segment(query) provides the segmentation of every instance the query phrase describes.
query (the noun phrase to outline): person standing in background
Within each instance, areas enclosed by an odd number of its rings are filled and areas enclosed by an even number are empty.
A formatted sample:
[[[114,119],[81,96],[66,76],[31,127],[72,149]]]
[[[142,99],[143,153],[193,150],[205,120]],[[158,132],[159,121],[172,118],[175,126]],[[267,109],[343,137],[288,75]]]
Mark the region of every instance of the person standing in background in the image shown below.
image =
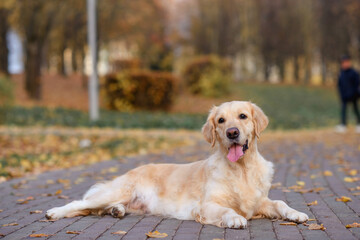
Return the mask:
[[[360,134],[360,115],[359,110],[357,105],[357,101],[360,96],[360,83],[359,74],[353,69],[351,60],[350,56],[346,55],[341,58],[341,69],[338,80],[338,89],[340,97],[341,103],[341,124],[336,127],[336,132],[343,133],[347,131],[347,106],[349,103],[353,106],[353,110],[357,119],[356,132]]]

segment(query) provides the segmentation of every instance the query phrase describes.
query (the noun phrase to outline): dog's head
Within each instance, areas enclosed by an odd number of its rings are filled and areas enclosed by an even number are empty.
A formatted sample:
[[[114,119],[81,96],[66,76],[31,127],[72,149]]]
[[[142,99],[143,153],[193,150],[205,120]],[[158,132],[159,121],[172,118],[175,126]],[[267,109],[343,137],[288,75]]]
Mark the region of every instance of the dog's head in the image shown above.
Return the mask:
[[[247,149],[252,147],[256,137],[259,137],[261,132],[268,126],[268,118],[258,106],[250,102],[238,101],[233,101],[224,103],[217,107],[215,105],[211,110],[207,120],[202,129],[205,139],[215,147],[216,142],[227,154],[228,159],[233,162],[239,160],[245,153]]]

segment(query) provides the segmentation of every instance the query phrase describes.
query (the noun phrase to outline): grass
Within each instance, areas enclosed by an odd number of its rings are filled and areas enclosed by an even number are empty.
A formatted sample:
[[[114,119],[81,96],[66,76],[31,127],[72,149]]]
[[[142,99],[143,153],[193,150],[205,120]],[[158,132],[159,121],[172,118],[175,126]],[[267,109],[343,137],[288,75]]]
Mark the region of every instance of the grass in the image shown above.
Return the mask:
[[[311,87],[287,85],[252,84],[248,83],[235,83],[232,90],[232,93],[221,100],[225,101],[234,100],[250,100],[260,106],[270,118],[269,129],[290,129],[313,128],[331,126],[335,125],[338,121],[339,112],[337,95],[335,91],[327,88]],[[88,120],[88,113],[77,110],[73,110],[61,108],[51,108],[37,107],[29,108],[17,106],[6,109],[0,109],[0,123],[5,125],[26,126],[34,126],[32,125],[44,126],[92,127],[139,128],[149,129],[152,128],[175,129],[200,129],[206,119],[206,114],[202,113],[198,114],[154,112],[148,112],[142,111],[129,113],[127,112],[116,112],[104,110],[101,111],[101,119],[97,122],[93,123]],[[216,103],[219,99],[212,101],[207,100],[210,108],[211,102]]]
[[[269,127],[272,129],[291,129],[312,128],[332,126],[338,123],[339,119],[339,104],[337,94],[334,89],[315,87],[298,86],[290,85],[274,85],[254,84],[240,85],[240,84],[236,86],[235,91],[239,92],[243,99],[247,99],[259,105],[269,117],[270,121]]]
[[[87,113],[77,110],[73,110],[61,108],[56,108],[52,109],[41,107],[26,108],[18,106],[16,107],[8,108],[3,115],[2,123],[6,125],[27,126],[35,125],[42,126],[92,127],[103,127],[128,128],[140,128],[149,129],[154,128],[177,129],[196,129],[200,127],[206,119],[206,115],[202,114],[172,114],[161,112],[135,112],[131,113],[127,112],[119,112],[103,110],[101,112],[101,119],[96,122],[90,122]]]

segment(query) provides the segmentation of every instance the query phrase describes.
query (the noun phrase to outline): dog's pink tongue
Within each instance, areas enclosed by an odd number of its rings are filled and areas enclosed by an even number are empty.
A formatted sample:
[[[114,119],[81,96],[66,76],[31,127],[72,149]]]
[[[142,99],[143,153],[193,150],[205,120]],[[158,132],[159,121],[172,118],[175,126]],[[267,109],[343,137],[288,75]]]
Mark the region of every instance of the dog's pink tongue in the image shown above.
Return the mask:
[[[235,144],[230,147],[229,152],[227,156],[228,159],[232,162],[236,162],[240,157],[244,155],[243,150],[242,152],[242,147],[239,145]]]

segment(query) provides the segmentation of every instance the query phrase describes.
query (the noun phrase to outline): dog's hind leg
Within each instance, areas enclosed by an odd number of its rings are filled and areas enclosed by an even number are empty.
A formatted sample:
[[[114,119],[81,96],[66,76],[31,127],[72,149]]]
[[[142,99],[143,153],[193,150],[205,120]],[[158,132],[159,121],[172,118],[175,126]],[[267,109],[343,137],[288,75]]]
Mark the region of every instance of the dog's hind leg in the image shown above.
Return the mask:
[[[103,183],[97,184],[90,188],[84,196],[82,200],[74,201],[64,206],[60,207],[56,207],[51,209],[46,212],[46,217],[50,219],[57,219],[65,217],[72,217],[80,215],[87,215],[91,213],[104,210],[110,213],[116,217],[121,217],[125,215],[125,205],[130,201],[131,197],[131,191],[122,191],[123,189],[119,188],[114,190],[113,182],[109,182],[107,183]]]

